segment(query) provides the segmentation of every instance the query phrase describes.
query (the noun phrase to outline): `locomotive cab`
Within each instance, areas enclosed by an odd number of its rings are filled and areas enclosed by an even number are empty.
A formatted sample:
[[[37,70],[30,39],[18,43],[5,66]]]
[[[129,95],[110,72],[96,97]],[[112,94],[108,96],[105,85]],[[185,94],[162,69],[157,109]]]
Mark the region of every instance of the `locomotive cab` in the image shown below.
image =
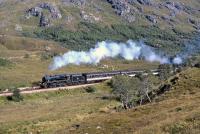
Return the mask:
[[[48,84],[49,80],[47,75],[46,75],[42,77],[42,81],[40,85],[41,88],[48,88]]]

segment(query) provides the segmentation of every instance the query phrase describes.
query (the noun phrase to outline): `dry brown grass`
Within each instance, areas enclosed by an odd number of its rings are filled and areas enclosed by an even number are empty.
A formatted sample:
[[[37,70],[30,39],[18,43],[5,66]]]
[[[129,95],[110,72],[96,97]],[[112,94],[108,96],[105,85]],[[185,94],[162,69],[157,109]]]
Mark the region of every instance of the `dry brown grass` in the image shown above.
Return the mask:
[[[98,116],[94,116],[87,120],[82,123],[80,128],[72,131],[68,128],[58,131],[58,133],[93,133],[91,134],[98,133],[107,133],[105,134],[114,133],[120,134],[123,133],[153,134],[168,133],[198,133],[200,129],[200,91],[199,93],[200,87],[200,69],[193,68],[186,71],[180,74],[178,82],[173,88],[172,90],[161,96],[160,95],[161,99],[157,99],[151,104],[140,106],[132,110],[111,114],[106,114]],[[97,129],[97,125],[101,127],[101,129]]]
[[[42,60],[42,54],[58,52],[63,53],[68,50],[62,48],[55,44],[51,44],[51,42],[46,42],[44,41],[38,42],[27,38],[27,42],[32,42],[32,48],[35,50],[31,50],[31,46],[27,49],[25,45],[30,43],[20,44],[19,42],[21,42],[21,37],[18,43],[16,40],[16,47],[18,45],[22,47],[19,47],[17,51],[13,46],[15,46],[13,43],[7,43],[3,45],[0,45],[0,46],[4,49],[0,50],[0,56],[9,60],[14,64],[10,65],[12,66],[0,67],[0,89],[15,87],[31,86],[34,82],[40,81],[43,75],[48,74],[72,73],[88,72],[105,71],[109,70],[132,69],[145,69],[156,68],[158,64],[156,63],[151,63],[140,61],[127,61],[115,59],[108,59],[103,61],[98,65],[97,66],[93,65],[85,65],[77,66],[71,65],[67,66],[55,71],[52,71],[48,70],[48,67],[52,61],[51,57],[50,59]],[[51,48],[50,51],[44,51],[45,47],[47,47]],[[103,68],[104,64],[108,66],[108,68]],[[28,58],[24,57],[28,54]],[[11,45],[6,45],[6,44],[10,44]],[[9,42],[11,42],[10,39]]]
[[[100,99],[102,96],[109,93],[108,89],[104,90],[103,88],[107,85],[102,84],[97,86],[96,89],[97,89],[95,93],[88,93],[83,89],[66,90],[53,92],[32,94],[24,96],[24,101],[19,103],[10,102],[6,101],[6,99],[2,97],[0,99],[0,133],[11,133],[15,134],[28,133],[35,133],[39,132],[44,133],[52,133],[59,129],[65,128],[66,127],[72,125],[77,122],[80,122],[93,115],[100,114],[99,109],[106,107],[114,107],[119,103],[115,101],[105,100]]]

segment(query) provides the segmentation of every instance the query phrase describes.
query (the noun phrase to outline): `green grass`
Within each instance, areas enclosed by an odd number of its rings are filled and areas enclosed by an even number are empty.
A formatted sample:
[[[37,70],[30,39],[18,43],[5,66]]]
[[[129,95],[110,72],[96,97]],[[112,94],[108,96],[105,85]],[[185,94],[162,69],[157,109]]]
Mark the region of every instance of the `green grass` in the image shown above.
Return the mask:
[[[1,107],[0,116],[0,133],[16,133],[14,134],[23,133],[31,133],[29,132],[36,133],[38,132],[43,133],[52,133],[61,128],[64,128],[75,123],[75,122],[80,121],[91,116],[94,116],[101,113],[101,109],[108,107],[114,107],[119,104],[114,100],[105,100],[101,99],[101,97],[110,93],[109,87],[105,84],[102,84],[95,86],[96,91],[93,93],[87,93],[84,89],[80,88],[81,89],[67,90],[57,91],[45,93],[39,93],[27,95],[23,95],[25,101],[16,103],[17,102],[9,102],[3,97],[0,98],[0,109]]]
[[[195,33],[188,33],[180,32],[182,31],[176,29],[172,30],[163,30],[155,26],[141,26],[129,25],[115,24],[110,26],[112,27],[98,25],[98,24],[87,23],[85,22],[81,22],[78,26],[79,31],[72,31],[68,30],[63,27],[53,27],[40,30],[37,30],[32,33],[28,32],[24,32],[24,36],[33,37],[35,37],[48,40],[53,40],[57,42],[60,42],[64,47],[75,50],[87,50],[92,47],[99,41],[109,40],[116,41],[120,41],[124,42],[130,39],[136,40],[137,41],[142,40],[149,45],[157,48],[157,47],[168,52],[175,53],[180,50],[182,46],[184,41],[191,39],[194,34]]]
[[[7,101],[5,97],[0,97],[0,133],[25,133],[29,132],[38,133],[112,133],[134,133],[157,133],[195,132],[199,132],[199,112],[200,108],[199,103],[200,94],[199,92],[200,70],[196,68],[191,68],[176,76],[179,78],[177,83],[173,85],[172,90],[154,99],[153,103],[138,107],[128,111],[117,112],[112,108],[117,107],[121,104],[115,100],[106,99],[102,99],[102,97],[109,96],[112,89],[105,83],[94,86],[96,92],[89,93],[84,89],[79,89],[56,91],[24,95],[24,101],[16,103],[17,102]],[[155,81],[155,84],[159,84],[156,78],[152,78],[151,80]],[[74,128],[73,125],[80,125],[79,129]]]
[[[178,75],[179,78],[177,83],[172,87],[171,91],[166,93],[161,96],[159,96],[155,99],[153,103],[137,107],[133,109],[128,111],[124,111],[110,114],[105,114],[93,117],[85,120],[80,123],[80,127],[77,129],[72,129],[72,126],[60,130],[56,132],[60,134],[65,133],[114,133],[119,134],[123,133],[132,134],[132,133],[139,134],[144,134],[167,133],[174,134],[179,133],[194,134],[199,133],[200,120],[200,104],[199,106],[200,91],[199,93],[200,87],[199,83],[200,81],[200,69],[193,68],[185,71]],[[161,100],[157,99],[161,97]]]
[[[31,57],[29,58],[24,58],[15,63],[15,65],[8,68],[6,67],[0,68],[0,89],[6,89],[6,88],[10,89],[14,87],[17,87],[32,86],[33,83],[40,81],[43,75],[48,74],[54,74],[71,73],[92,72],[110,71],[114,69],[115,70],[138,69],[147,69],[151,68],[153,69],[157,68],[158,63],[151,63],[140,61],[131,61],[125,64],[123,60],[106,60],[102,61],[99,65],[95,66],[96,65],[83,65],[79,66],[71,65],[67,66],[55,71],[52,71],[48,70],[48,66],[50,65],[51,61],[51,59],[45,60],[43,60],[39,57]],[[103,68],[103,64],[108,66],[108,68]]]
[[[11,62],[10,61],[6,59],[0,58],[0,67],[5,67],[11,65]]]

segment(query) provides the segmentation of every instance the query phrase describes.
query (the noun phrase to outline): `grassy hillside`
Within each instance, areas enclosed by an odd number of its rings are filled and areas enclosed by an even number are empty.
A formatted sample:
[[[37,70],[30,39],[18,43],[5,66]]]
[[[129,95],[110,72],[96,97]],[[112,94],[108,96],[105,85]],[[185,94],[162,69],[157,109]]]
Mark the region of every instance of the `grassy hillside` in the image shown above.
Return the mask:
[[[200,109],[199,102],[200,92],[199,94],[200,84],[199,86],[200,78],[200,70],[196,68],[191,68],[177,75],[178,79],[175,85],[173,85],[170,91],[154,99],[152,103],[137,107],[131,110],[117,112],[115,108],[120,105],[118,101],[110,99],[102,99],[109,95],[111,90],[107,83],[104,83],[94,86],[96,92],[92,93],[87,93],[85,89],[79,89],[60,91],[56,91],[45,93],[38,93],[24,96],[24,101],[17,103],[8,101],[3,97],[0,98],[0,133],[54,133],[104,133],[153,133],[168,133],[172,134],[177,133],[199,133],[200,127],[199,119],[200,115],[199,111]]]
[[[129,111],[119,112],[116,113],[102,114],[98,116],[94,116],[79,123],[80,127],[73,129],[73,126],[61,130],[56,133],[115,133],[119,134],[124,133],[138,133],[143,134],[167,133],[174,134],[178,133],[185,134],[195,134],[200,132],[200,111],[199,113],[200,107],[199,103],[200,91],[200,69],[193,68],[185,71],[179,74],[177,83],[173,86],[171,90],[165,94],[156,98],[153,103],[148,105],[140,106]]]
[[[15,103],[7,101],[6,98],[0,97],[0,108],[1,106],[0,115],[0,133],[13,133],[17,134],[24,133],[53,133],[57,130],[64,128],[69,125],[73,125],[76,121],[80,121],[93,115],[97,115],[101,113],[105,109],[111,108],[119,104],[114,100],[104,100],[100,98],[103,96],[109,94],[110,90],[106,84],[103,84],[95,86],[95,93],[88,93],[83,89],[68,90],[52,92],[27,95],[24,96],[24,101],[19,103]]]
[[[32,30],[39,27],[38,23],[39,19],[38,17],[32,17],[29,19],[26,18],[26,11],[31,8],[36,6],[38,4],[44,2],[48,2],[53,4],[58,7],[62,15],[62,18],[57,20],[52,20],[52,25],[62,25],[70,29],[76,29],[76,25],[81,21],[84,20],[80,15],[81,11],[85,11],[87,15],[92,16],[100,19],[93,22],[99,24],[106,25],[115,24],[128,23],[123,17],[116,15],[115,11],[112,7],[110,3],[105,0],[100,1],[98,0],[86,0],[85,4],[81,6],[73,3],[65,3],[60,0],[36,0],[32,1],[24,0],[26,1],[10,0],[11,1],[1,0],[0,10],[1,18],[0,16],[1,24],[1,28],[2,26],[1,32],[12,34],[17,34],[21,33],[15,30],[16,25],[20,25],[24,29],[28,29]],[[143,5],[138,3],[134,4],[128,4],[131,9],[134,9],[132,13],[136,19],[132,24],[137,25],[152,25],[145,17],[145,15],[153,15],[157,16],[158,23],[156,25],[161,28],[166,29],[175,27],[183,31],[194,31],[195,29],[192,24],[188,23],[188,18],[192,18],[199,21],[199,13],[194,11],[193,9],[198,9],[200,3],[196,0],[190,0],[192,1],[184,0],[176,0],[175,2],[180,2],[185,5],[187,10],[182,11],[178,13],[176,17],[174,17],[172,22],[164,21],[166,20],[161,19],[162,16],[166,16],[172,12],[166,7],[160,8],[157,6],[153,6]],[[161,0],[157,0],[152,4],[157,5],[164,3],[165,1]],[[141,11],[138,9],[142,9]],[[78,1],[80,0],[75,0]]]
[[[185,41],[190,40],[192,39],[195,34],[196,33],[185,33],[174,29],[173,31],[171,30],[163,30],[158,27],[154,26],[142,26],[138,27],[134,25],[121,25],[117,24],[115,25],[111,25],[111,27],[105,26],[99,26],[98,24],[94,24],[85,22],[81,22],[78,26],[79,31],[71,31],[67,29],[64,27],[53,27],[41,30],[36,31],[32,33],[26,32],[23,34],[26,36],[34,37],[49,40],[53,40],[62,44],[64,47],[75,50],[87,50],[92,47],[99,41],[109,40],[116,41],[124,41],[124,42],[130,39],[134,39],[134,40],[138,41],[142,40],[143,41],[150,46],[158,48],[171,54],[173,54],[180,50],[183,46]]]
[[[199,2],[196,0],[189,1],[185,0],[184,1],[176,0],[180,5],[184,7],[180,12],[177,12],[176,16],[171,18],[170,22],[162,19],[163,16],[170,16],[172,10],[167,8],[166,2],[162,0],[157,0],[151,5],[139,4],[138,2],[135,4],[126,3],[131,10],[130,14],[135,17],[135,21],[131,22],[127,21],[126,16],[120,15],[116,13],[116,9],[106,0],[86,0],[84,5],[76,4],[80,0],[76,0],[74,4],[68,0],[36,0],[32,1],[26,0],[22,1],[16,0],[0,0],[0,58],[4,59],[10,63],[12,63],[6,66],[0,66],[0,89],[9,88],[13,86],[24,86],[40,80],[42,75],[47,74],[68,72],[85,71],[99,71],[104,64],[110,64],[109,68],[120,69],[126,68],[133,69],[137,66],[137,68],[142,68],[155,67],[156,62],[152,64],[137,61],[128,63],[128,66],[122,59],[121,61],[111,59],[105,62],[107,63],[102,62],[98,67],[90,66],[72,67],[70,66],[54,72],[50,72],[48,68],[53,56],[61,54],[69,50],[87,50],[95,45],[97,41],[109,40],[120,41],[125,41],[129,39],[132,39],[137,41],[142,40],[149,45],[155,47],[172,55],[180,51],[185,41],[191,40],[198,30],[197,27],[200,17],[198,13]],[[39,27],[40,18],[37,16],[29,16],[27,12],[30,9],[35,7],[44,2],[48,3],[59,10],[63,18],[52,18],[49,11],[46,9],[41,9],[46,17],[50,19],[50,25],[46,27]],[[157,23],[153,23],[146,18],[147,15],[155,16]]]
[[[82,65],[78,66],[70,65],[55,71],[50,71],[48,68],[54,56],[62,54],[70,50],[87,50],[95,45],[99,41],[107,40],[122,41],[124,42],[130,39],[138,41],[142,40],[148,45],[172,55],[178,53],[183,47],[185,42],[194,39],[200,28],[200,4],[199,0],[155,0],[152,4],[138,3],[128,3],[124,0],[122,4],[114,5],[106,0],[85,0],[84,4],[79,3],[81,0],[0,0],[0,92],[15,87],[20,87],[33,86],[36,82],[40,81],[42,76],[46,74],[74,73],[129,69],[154,69],[158,67],[158,63],[151,63],[140,60],[130,61],[126,61],[120,58],[106,59],[97,65]],[[9,101],[4,97],[0,97],[0,134],[13,133],[13,134],[30,133],[107,133],[153,133],[168,133],[172,134],[181,133],[200,133],[200,105],[199,101],[200,95],[200,70],[196,68],[190,68],[176,76],[179,78],[176,84],[172,86],[171,90],[165,94],[154,99],[153,103],[141,106],[128,111],[117,112],[115,108],[120,105],[118,101],[106,99],[111,90],[107,83],[103,83],[95,86],[95,93],[89,93],[83,88],[79,89],[33,94],[24,96],[24,101],[17,103]],[[27,11],[41,10],[48,24],[43,27],[40,26],[41,19],[41,15],[35,15]],[[62,17],[53,17],[51,12],[56,10],[38,7],[47,2],[52,8],[57,9]]]

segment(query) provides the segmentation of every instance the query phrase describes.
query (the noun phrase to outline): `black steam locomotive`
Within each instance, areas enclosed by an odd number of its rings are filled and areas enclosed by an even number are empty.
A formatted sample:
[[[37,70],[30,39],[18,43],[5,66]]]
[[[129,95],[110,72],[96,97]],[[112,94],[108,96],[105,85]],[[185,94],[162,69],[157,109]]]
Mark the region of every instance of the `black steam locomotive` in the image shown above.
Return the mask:
[[[103,72],[86,73],[74,74],[69,74],[51,75],[47,75],[42,78],[42,81],[40,85],[41,88],[49,88],[60,87],[74,85],[85,84],[89,83],[93,83],[102,81],[110,79],[114,76],[117,75],[127,75],[133,77],[139,74],[143,74],[144,75],[146,74],[145,71],[144,71],[126,70],[125,71],[121,71]],[[158,70],[151,70],[151,73],[154,75],[158,75]]]

